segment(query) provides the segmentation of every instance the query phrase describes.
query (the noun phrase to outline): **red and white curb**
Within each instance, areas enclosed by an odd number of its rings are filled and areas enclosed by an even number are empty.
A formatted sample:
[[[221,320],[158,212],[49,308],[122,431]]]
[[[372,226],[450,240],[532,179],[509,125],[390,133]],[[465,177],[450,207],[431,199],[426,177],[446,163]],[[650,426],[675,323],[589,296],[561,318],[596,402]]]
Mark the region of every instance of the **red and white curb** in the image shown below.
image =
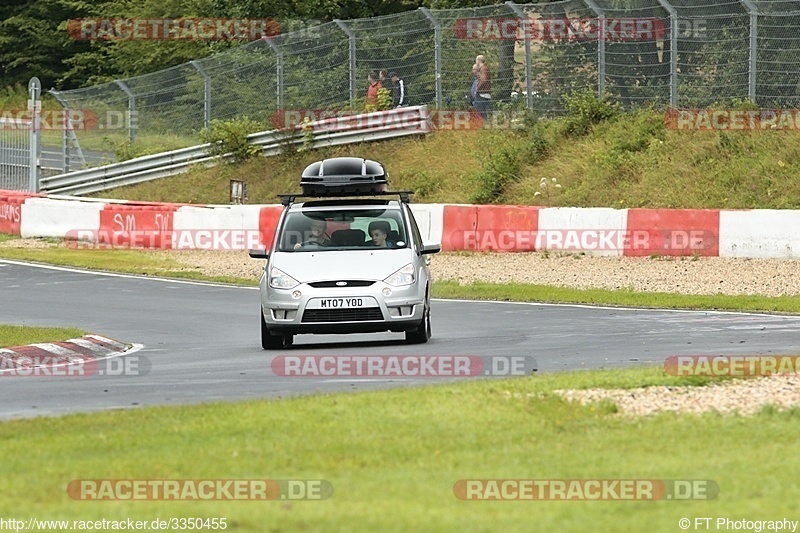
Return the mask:
[[[0,348],[0,377],[9,375],[42,376],[56,375],[84,376],[97,374],[97,362],[135,353],[144,347],[140,344],[128,344],[98,335],[87,335],[83,337],[59,342],[45,343],[37,343],[29,345],[4,348]]]

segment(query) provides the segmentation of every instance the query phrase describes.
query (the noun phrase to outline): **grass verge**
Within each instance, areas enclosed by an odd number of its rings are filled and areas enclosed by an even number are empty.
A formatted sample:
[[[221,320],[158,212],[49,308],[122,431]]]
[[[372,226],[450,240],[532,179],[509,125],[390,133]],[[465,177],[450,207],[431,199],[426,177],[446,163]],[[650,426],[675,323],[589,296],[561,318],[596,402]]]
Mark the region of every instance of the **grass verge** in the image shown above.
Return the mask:
[[[433,285],[433,296],[439,298],[497,300],[504,301],[528,301],[558,303],[572,303],[631,307],[744,311],[758,311],[778,313],[800,313],[800,297],[794,296],[770,297],[753,295],[691,295],[651,292],[640,292],[625,290],[585,289],[516,283],[495,283],[475,282],[464,286],[454,281],[438,281]]]
[[[489,380],[374,392],[199,406],[160,408],[6,422],[0,428],[6,459],[0,467],[4,482],[0,490],[0,510],[12,517],[22,503],[35,506],[38,519],[111,520],[181,517],[226,517],[229,531],[345,531],[370,529],[384,531],[499,531],[533,527],[543,531],[676,531],[680,517],[723,516],[752,519],[791,516],[800,491],[794,476],[796,436],[800,428],[800,411],[765,410],[751,418],[708,414],[691,416],[664,415],[634,420],[616,416],[608,403],[584,407],[564,401],[549,392],[561,388],[681,383],[658,369],[565,373],[510,380]],[[323,501],[136,501],[92,502],[71,500],[65,489],[71,480],[86,479],[325,479],[333,485],[333,497]],[[461,501],[454,496],[453,485],[460,479],[702,479],[714,481],[721,489],[718,498],[707,501],[527,501],[517,502]]]
[[[77,328],[59,327],[37,327],[14,325],[6,325],[0,324],[0,348],[4,347],[17,346],[43,342],[55,342],[83,336],[86,332]]]
[[[60,247],[40,248],[22,248],[0,247],[0,258],[41,263],[93,270],[114,272],[139,275],[208,281],[237,284],[253,284],[257,281],[229,276],[213,276],[205,275],[179,262],[162,252],[145,250],[79,250]]]

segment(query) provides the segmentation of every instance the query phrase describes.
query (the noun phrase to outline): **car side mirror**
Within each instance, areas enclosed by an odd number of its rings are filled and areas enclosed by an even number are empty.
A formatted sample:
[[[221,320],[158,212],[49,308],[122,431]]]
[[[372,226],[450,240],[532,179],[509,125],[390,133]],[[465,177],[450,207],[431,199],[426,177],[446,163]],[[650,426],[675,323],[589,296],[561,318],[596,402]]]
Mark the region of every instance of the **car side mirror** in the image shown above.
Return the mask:
[[[424,244],[421,250],[421,254],[428,254],[439,253],[441,250],[441,245],[439,244],[426,244],[425,246]]]
[[[250,249],[248,252],[249,256],[254,259],[268,259],[269,257],[269,252],[266,250],[254,249]]]

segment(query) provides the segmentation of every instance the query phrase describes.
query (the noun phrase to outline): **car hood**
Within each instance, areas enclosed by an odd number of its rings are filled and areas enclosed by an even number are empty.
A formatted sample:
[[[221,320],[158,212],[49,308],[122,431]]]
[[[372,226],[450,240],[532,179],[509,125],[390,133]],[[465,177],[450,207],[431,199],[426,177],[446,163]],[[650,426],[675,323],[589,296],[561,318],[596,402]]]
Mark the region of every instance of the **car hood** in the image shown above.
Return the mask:
[[[272,256],[270,266],[278,268],[301,283],[330,280],[362,279],[367,280],[383,280],[412,261],[412,249],[398,249],[396,250],[359,250],[312,252],[278,252]]]

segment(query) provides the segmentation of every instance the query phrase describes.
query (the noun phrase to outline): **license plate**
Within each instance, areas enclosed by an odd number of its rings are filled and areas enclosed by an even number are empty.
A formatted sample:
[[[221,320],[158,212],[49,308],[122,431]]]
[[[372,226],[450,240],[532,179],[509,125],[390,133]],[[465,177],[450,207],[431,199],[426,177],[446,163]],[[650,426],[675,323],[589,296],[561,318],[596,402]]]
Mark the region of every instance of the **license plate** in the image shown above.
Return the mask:
[[[342,298],[315,298],[309,301],[307,308],[316,309],[340,309],[355,308],[376,307],[377,305],[373,297],[344,297]]]

